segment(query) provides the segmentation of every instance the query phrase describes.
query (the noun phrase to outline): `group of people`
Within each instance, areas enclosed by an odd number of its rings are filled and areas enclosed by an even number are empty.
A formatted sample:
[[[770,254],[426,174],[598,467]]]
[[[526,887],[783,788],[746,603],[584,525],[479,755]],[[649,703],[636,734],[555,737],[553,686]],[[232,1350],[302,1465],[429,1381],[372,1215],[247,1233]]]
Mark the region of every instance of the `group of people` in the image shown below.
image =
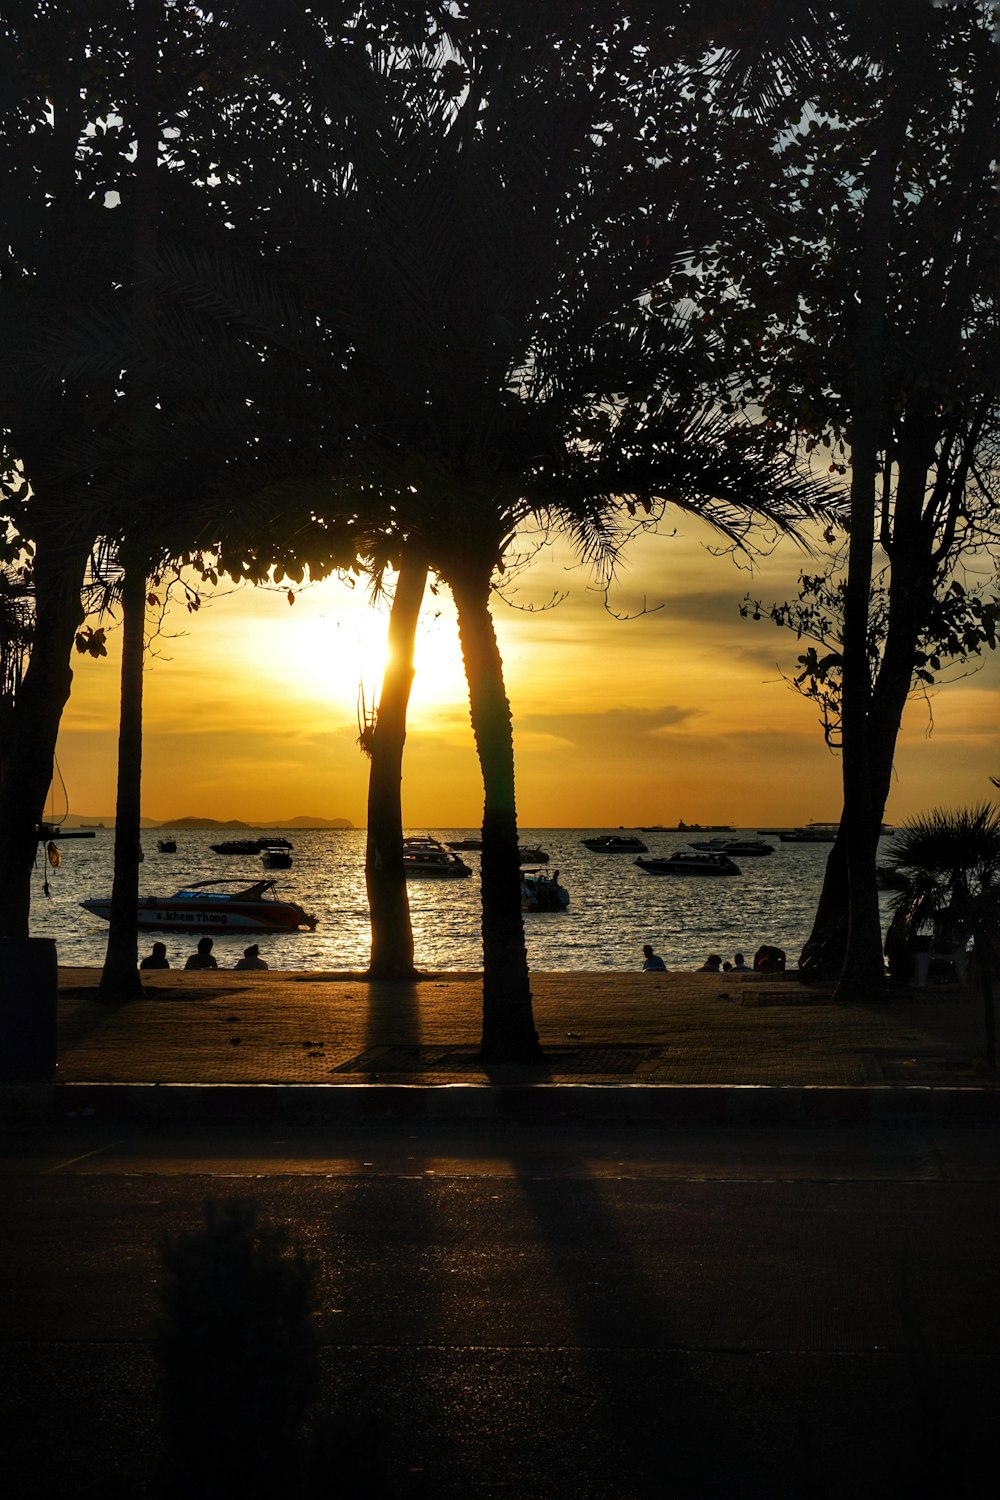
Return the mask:
[[[785,968],[785,955],[783,951],[770,945],[763,945],[757,950],[752,964],[747,964],[743,952],[736,952],[732,961],[724,961],[717,953],[710,953],[697,972],[721,973],[741,973],[779,971]],[[642,971],[666,972],[666,965],[662,957],[656,953],[650,944],[644,944]]]
[[[189,955],[184,965],[185,970],[197,970],[218,969],[218,963],[213,951],[213,939],[206,935],[199,939],[195,952]],[[155,969],[170,969],[165,943],[157,941],[152,944],[151,952],[141,960],[139,967],[144,970]],[[244,951],[243,957],[238,960],[233,967],[238,970],[268,970],[268,964],[259,956],[259,945],[251,944]]]

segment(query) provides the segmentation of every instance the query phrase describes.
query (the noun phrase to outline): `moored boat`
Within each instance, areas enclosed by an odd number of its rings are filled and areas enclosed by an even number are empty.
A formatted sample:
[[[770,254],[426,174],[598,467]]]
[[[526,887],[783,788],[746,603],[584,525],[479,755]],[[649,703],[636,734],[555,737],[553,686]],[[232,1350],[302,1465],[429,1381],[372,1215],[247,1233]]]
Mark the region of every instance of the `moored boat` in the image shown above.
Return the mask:
[[[287,849],[266,846],[261,850],[260,857],[261,863],[265,868],[276,869],[287,869],[292,867],[292,855]]]
[[[561,912],[569,908],[569,891],[558,882],[558,870],[551,876],[541,871],[522,870],[521,875],[521,906],[523,912]]]
[[[518,851],[519,865],[548,863],[549,857],[547,852],[537,846],[519,846]]]
[[[264,879],[248,886],[242,881],[209,881],[193,883],[168,897],[140,897],[138,912],[138,927],[142,930],[158,930],[225,932],[294,932],[304,929],[315,930],[317,918],[305,912],[301,905],[277,898],[274,880]],[[79,905],[104,920],[110,920],[111,898],[90,898]],[[239,888],[231,892],[219,890],[221,885],[234,885]]]
[[[840,824],[834,822],[815,822],[778,834],[782,843],[816,843],[835,842]]]
[[[453,879],[471,876],[472,870],[458,855],[435,839],[428,837],[408,837],[403,839],[403,856],[404,874],[407,879]]]
[[[774,846],[760,839],[717,839],[703,841],[691,841],[690,847],[696,850],[748,857],[762,857],[774,853]]]
[[[260,837],[255,839],[241,839],[225,841],[210,846],[213,852],[225,855],[255,855],[267,849],[278,850],[282,849],[289,850],[293,847],[289,841],[283,838],[268,838]]]
[[[603,854],[626,853],[645,853],[649,850],[643,841],[634,836],[626,835],[604,835],[591,838],[582,839],[581,843],[593,852]]]
[[[177,848],[176,841],[172,839],[159,839],[157,845],[159,853],[177,853]]]
[[[726,854],[709,852],[691,852],[687,850],[677,850],[669,858],[637,859],[633,863],[650,875],[706,876],[734,876],[742,873],[738,865]]]

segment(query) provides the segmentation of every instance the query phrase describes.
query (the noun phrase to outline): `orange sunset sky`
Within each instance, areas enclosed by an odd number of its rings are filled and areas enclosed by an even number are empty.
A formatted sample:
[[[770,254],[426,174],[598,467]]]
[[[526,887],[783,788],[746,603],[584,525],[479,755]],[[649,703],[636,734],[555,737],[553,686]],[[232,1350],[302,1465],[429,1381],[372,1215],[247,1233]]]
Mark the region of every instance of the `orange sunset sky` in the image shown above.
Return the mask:
[[[496,602],[495,613],[514,717],[519,821],[523,828],[695,822],[768,827],[835,818],[840,810],[840,761],[825,747],[813,708],[782,682],[799,649],[792,633],[740,618],[738,605],[748,591],[768,603],[793,596],[800,566],[818,567],[787,541],[749,572],[728,557],[711,555],[711,534],[690,518],[679,519],[676,532],[638,538],[611,596],[617,614],[651,611],[626,622],[611,617],[593,580],[566,555],[547,547],[517,583],[517,600],[535,613]],[[150,655],[145,687],[144,816],[160,821],[188,815],[267,822],[302,815],[366,822],[367,763],[356,747],[357,680],[376,686],[388,607],[371,608],[363,579],[353,588],[332,580],[305,588],[290,608],[283,592],[243,588],[211,598],[195,616],[175,607]],[[479,825],[482,800],[451,598],[444,588],[424,602],[404,771],[404,821],[428,829]],[[997,734],[1000,664],[989,654],[981,671],[938,689],[931,704],[916,698],[907,710],[886,817],[896,823],[935,806],[955,807],[989,797],[989,774],[1000,774]],[[72,814],[107,818],[115,808],[119,630],[113,629],[105,661],[79,657],[57,751]],[[540,611],[553,592],[567,595],[557,608]],[[63,792],[56,788],[51,807],[58,816]]]

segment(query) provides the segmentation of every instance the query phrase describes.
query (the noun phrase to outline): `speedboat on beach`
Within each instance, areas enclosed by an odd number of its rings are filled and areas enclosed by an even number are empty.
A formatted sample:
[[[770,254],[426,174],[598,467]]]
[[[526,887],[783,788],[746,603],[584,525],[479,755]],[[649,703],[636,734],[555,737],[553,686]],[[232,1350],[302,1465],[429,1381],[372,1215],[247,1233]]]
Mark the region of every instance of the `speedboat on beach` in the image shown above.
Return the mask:
[[[638,838],[630,835],[605,835],[592,838],[585,838],[580,842],[592,852],[604,854],[625,853],[644,853],[648,852],[647,846]]]
[[[569,891],[558,882],[558,870],[552,877],[540,871],[523,870],[520,877],[521,883],[521,906],[523,912],[561,912],[569,908]]]
[[[453,879],[471,876],[472,870],[458,855],[435,839],[428,837],[408,837],[403,839],[403,861],[405,877],[409,879]]]
[[[636,859],[634,864],[650,875],[708,876],[722,876],[741,875],[741,870],[729,856],[723,853],[705,852],[692,852],[685,850],[678,850],[668,858]]]
[[[138,912],[138,927],[142,930],[165,930],[245,933],[290,932],[316,929],[317,918],[305,912],[301,905],[277,898],[274,880],[261,880],[248,886],[242,881],[215,881],[194,883],[168,897],[140,897]],[[108,897],[90,899],[79,904],[95,916],[110,920],[112,899]],[[217,889],[224,885],[236,885],[238,889],[230,892]]]

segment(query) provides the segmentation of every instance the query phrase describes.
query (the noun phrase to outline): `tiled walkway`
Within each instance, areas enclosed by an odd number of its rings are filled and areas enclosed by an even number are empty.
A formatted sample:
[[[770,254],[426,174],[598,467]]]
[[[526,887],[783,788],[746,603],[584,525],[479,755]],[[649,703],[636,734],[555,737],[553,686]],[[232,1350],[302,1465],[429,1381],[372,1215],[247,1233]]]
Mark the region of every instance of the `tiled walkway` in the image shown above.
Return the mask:
[[[419,1083],[534,1082],[798,1086],[888,1084],[983,1085],[983,1009],[976,995],[953,988],[901,991],[877,1004],[831,1004],[827,994],[784,980],[698,974],[564,973],[533,975],[534,1016],[548,1062],[542,1068],[484,1069],[475,1056],[480,1032],[480,976],[437,973],[414,985],[373,983],[340,975],[291,973],[158,973],[147,976],[148,999],[117,1006],[96,998],[97,971],[62,969],[59,978],[59,1082],[180,1083]]]

